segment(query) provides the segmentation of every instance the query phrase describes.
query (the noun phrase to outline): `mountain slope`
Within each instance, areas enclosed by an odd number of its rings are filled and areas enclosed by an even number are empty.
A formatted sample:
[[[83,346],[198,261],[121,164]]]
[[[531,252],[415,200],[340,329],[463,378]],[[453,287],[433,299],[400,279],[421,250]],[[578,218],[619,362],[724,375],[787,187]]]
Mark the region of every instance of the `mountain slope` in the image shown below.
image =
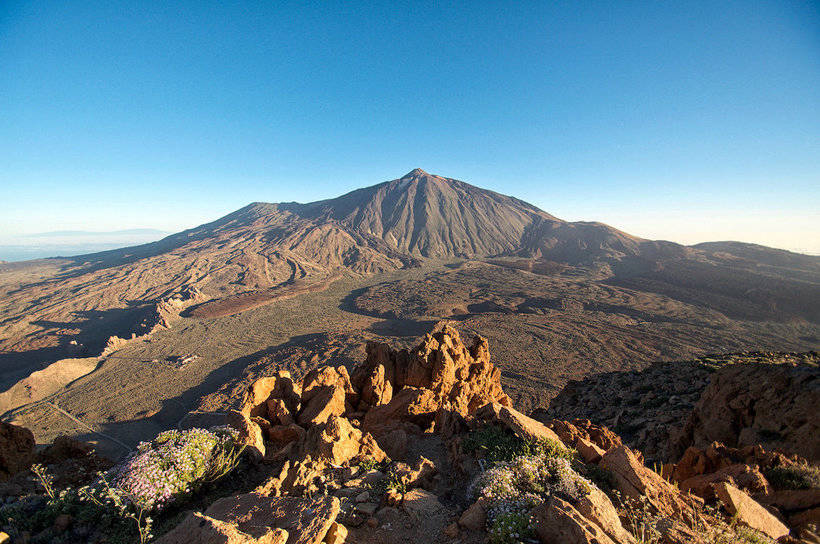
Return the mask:
[[[598,222],[565,222],[523,201],[417,169],[398,179],[359,189],[336,198],[310,203],[253,203],[219,219],[148,244],[75,257],[0,266],[0,369],[8,371],[66,356],[69,338],[96,355],[111,335],[126,337],[143,333],[163,300],[196,286],[198,301],[219,300],[221,310],[248,307],[231,300],[241,296],[255,304],[275,299],[284,287],[294,293],[345,275],[361,276],[414,267],[429,259],[523,258],[530,262],[521,269],[550,269],[552,262],[600,270],[601,279],[711,307],[747,319],[820,319],[820,258],[790,254],[756,246],[724,244],[687,247],[668,242],[641,239]]]

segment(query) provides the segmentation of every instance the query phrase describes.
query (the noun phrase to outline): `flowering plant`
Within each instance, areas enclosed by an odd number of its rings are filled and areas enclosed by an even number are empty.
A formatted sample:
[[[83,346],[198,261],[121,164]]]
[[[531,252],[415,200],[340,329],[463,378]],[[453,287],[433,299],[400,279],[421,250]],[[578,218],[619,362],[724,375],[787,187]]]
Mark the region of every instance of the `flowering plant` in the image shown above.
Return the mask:
[[[196,428],[183,431],[173,430],[160,433],[153,441],[140,443],[135,451],[114,471],[111,479],[113,487],[127,495],[136,506],[147,511],[160,510],[181,497],[189,495],[206,482],[215,480],[227,473],[237,464],[241,448],[236,447],[237,432],[229,427],[216,427],[209,430]]]

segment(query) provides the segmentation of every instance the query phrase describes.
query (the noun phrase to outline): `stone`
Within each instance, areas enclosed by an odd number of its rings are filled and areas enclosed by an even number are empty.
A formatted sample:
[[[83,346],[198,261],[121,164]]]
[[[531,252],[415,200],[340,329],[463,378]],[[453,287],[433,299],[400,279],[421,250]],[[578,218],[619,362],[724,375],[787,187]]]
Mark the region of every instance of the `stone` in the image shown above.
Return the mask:
[[[435,393],[431,390],[414,387],[405,387],[396,394],[388,404],[374,407],[367,412],[363,421],[363,428],[370,430],[376,430],[384,427],[385,422],[394,421],[407,421],[415,423],[423,429],[429,428],[434,419],[439,406]]]
[[[342,416],[345,412],[345,399],[346,393],[344,387],[338,384],[326,386],[317,386],[310,390],[312,394],[307,401],[303,395],[302,402],[302,410],[298,415],[297,419],[300,425],[307,427],[326,423],[331,416]]]
[[[619,544],[635,544],[636,540],[623,526],[620,519],[617,511],[608,496],[597,487],[591,486],[590,492],[580,498],[574,506],[580,514],[598,526],[614,541]]]
[[[16,425],[0,421],[0,481],[4,481],[15,474],[28,469],[34,460],[34,454],[35,442],[33,433],[29,429]]]
[[[536,533],[543,544],[616,544],[598,525],[583,516],[569,503],[557,497],[551,497],[548,501],[534,508],[533,512],[536,522]]]
[[[658,474],[644,466],[633,452],[625,446],[621,445],[606,452],[598,464],[612,473],[615,479],[617,489],[626,496],[633,499],[639,499],[643,496],[663,515],[681,521],[691,514],[692,506],[692,499],[682,494]]]
[[[534,419],[530,418],[511,408],[497,403],[489,403],[475,412],[475,415],[478,419],[488,423],[497,423],[502,425],[507,428],[520,438],[533,441],[544,440],[550,440],[560,445],[565,445],[557,434],[551,429]]]
[[[402,494],[392,489],[386,491],[384,495],[384,499],[385,503],[389,506],[397,506],[401,504],[403,498]]]
[[[369,491],[364,491],[356,496],[355,498],[355,502],[360,503],[368,502],[370,498],[370,494]]]
[[[269,427],[267,433],[269,439],[277,443],[281,446],[292,442],[301,440],[305,436],[306,432],[303,428],[295,424],[290,424],[288,425],[277,425]]]
[[[344,544],[348,535],[348,531],[345,526],[337,522],[333,522],[330,527],[325,538],[325,544]]]
[[[0,544],[8,544],[11,542],[11,538],[7,533],[0,531]]]
[[[412,467],[405,463],[401,462],[396,464],[392,471],[395,477],[404,484],[407,489],[418,487],[427,487],[437,472],[437,468],[432,461],[422,456],[417,460],[416,464]]]
[[[434,515],[438,513],[444,508],[436,495],[423,489],[418,488],[411,490],[404,494],[403,499],[402,506],[408,513],[422,518]]]
[[[271,398],[278,398],[283,400],[290,413],[295,413],[299,410],[300,392],[298,385],[294,384],[288,371],[279,371],[273,376],[260,378],[252,383],[245,392],[238,411],[248,417],[268,417],[267,401]]]
[[[486,509],[484,499],[479,499],[464,511],[457,522],[463,528],[473,531],[483,531],[486,526]]]
[[[715,487],[716,495],[726,508],[730,515],[736,516],[739,522],[763,533],[771,538],[776,539],[789,534],[789,528],[743,491],[725,482],[719,482]]]
[[[374,517],[369,517],[366,521],[367,525],[371,528],[377,528],[379,524],[378,518]]]
[[[727,482],[749,493],[767,493],[771,490],[768,482],[760,471],[755,467],[743,464],[734,464],[708,474],[701,474],[680,482],[679,486],[682,491],[690,491],[696,495],[710,501],[715,497],[714,485],[720,482]]]
[[[279,398],[269,398],[266,402],[268,420],[275,425],[290,425],[295,423],[293,415],[287,407],[284,400]]]
[[[252,536],[238,529],[236,524],[215,519],[198,512],[194,512],[185,517],[181,523],[156,540],[156,544],[286,544],[289,535],[285,530],[267,528],[257,536]]]
[[[797,513],[788,518],[789,525],[794,528],[802,528],[811,525],[818,527],[820,527],[820,506]]]
[[[594,443],[580,437],[576,439],[574,446],[586,463],[598,463],[605,453],[606,452]]]
[[[319,459],[337,466],[341,466],[357,460],[360,461],[366,458],[371,458],[378,462],[385,460],[387,455],[378,447],[376,442],[370,434],[354,428],[346,418],[334,415],[329,418],[326,424],[312,427],[307,433],[303,447],[303,455],[309,455],[315,459]]]
[[[768,449],[775,449],[800,456],[812,462],[820,461],[820,418],[815,417],[820,403],[820,368],[813,365],[733,364],[723,366],[713,373],[711,380],[695,406],[677,441],[677,450],[682,451],[691,446],[703,448],[716,441],[731,447],[739,447],[762,444]]]
[[[234,524],[238,530],[257,538],[263,536],[273,528],[284,529],[290,535],[287,544],[318,544],[323,541],[331,525],[335,521],[340,509],[339,499],[331,496],[323,496],[312,499],[304,497],[268,497],[255,493],[240,495],[218,499],[206,510],[205,515],[218,520]]]
[[[254,459],[258,460],[263,459],[266,453],[266,448],[262,428],[258,424],[251,420],[249,416],[242,412],[235,410],[230,410],[226,416],[227,424],[238,431],[237,443],[245,445],[245,451],[249,452]]]

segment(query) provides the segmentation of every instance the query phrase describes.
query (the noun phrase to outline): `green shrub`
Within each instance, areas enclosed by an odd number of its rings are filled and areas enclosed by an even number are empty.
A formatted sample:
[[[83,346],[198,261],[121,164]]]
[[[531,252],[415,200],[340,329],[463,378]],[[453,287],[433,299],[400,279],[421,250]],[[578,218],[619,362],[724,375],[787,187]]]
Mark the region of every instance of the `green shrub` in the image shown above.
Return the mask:
[[[548,439],[538,441],[524,440],[504,430],[492,425],[487,425],[470,433],[465,440],[463,447],[465,452],[476,454],[491,463],[502,462],[508,462],[518,457],[525,456],[539,456],[563,458],[569,460],[575,459],[575,451],[567,448],[562,444]]]
[[[784,467],[774,467],[763,471],[768,481],[775,489],[782,490],[796,490],[803,489],[820,488],[820,467],[808,465],[799,465]]]

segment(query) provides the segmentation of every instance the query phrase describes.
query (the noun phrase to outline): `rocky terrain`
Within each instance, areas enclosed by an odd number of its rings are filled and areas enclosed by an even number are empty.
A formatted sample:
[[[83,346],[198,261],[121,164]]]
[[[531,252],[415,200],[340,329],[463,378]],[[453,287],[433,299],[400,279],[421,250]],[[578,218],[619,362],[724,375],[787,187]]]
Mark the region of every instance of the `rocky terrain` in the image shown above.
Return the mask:
[[[154,541],[164,544],[188,542],[258,543],[354,543],[447,542],[629,544],[648,542],[684,544],[816,542],[820,493],[820,459],[796,454],[807,450],[802,437],[782,428],[781,450],[754,444],[735,446],[716,442],[690,445],[675,462],[648,468],[640,451],[626,445],[617,433],[587,420],[533,419],[514,409],[500,382],[501,371],[491,363],[488,340],[476,336],[466,345],[453,327],[442,322],[410,350],[372,341],[365,348],[366,356],[349,373],[345,366],[319,366],[298,380],[284,370],[250,383],[226,418],[233,429],[231,443],[244,446],[243,459],[207,485],[196,480],[213,473],[190,470],[189,453],[151,458],[152,449],[187,436],[211,437],[204,429],[161,434],[110,472],[109,496],[129,498],[133,506],[122,508],[123,542]],[[70,490],[48,499],[49,487],[59,485],[43,470],[62,475],[67,464],[104,464],[80,444],[65,438],[38,454],[29,430],[3,423],[0,439],[0,467],[6,471],[0,494],[10,497],[0,509],[1,528],[13,542],[108,542],[111,536],[89,528],[87,509],[110,507],[78,501]],[[781,356],[779,364],[752,363],[752,357],[717,366],[689,419],[688,436],[703,436],[720,404],[762,415],[767,408],[767,391],[749,383],[749,373],[778,385],[782,413],[795,415],[782,421],[790,430],[818,424],[815,418],[799,421],[804,395],[813,395],[819,375],[815,355]],[[184,478],[182,486],[166,496],[163,474]],[[736,435],[722,435],[736,445],[753,435],[735,426]],[[203,459],[233,459],[230,450],[212,449]],[[151,487],[128,480],[129,469],[152,479]],[[25,469],[36,459],[49,465],[34,465],[35,479]],[[162,463],[158,473],[150,463]]]
[[[669,242],[643,240],[599,223],[563,221],[523,201],[415,169],[401,178],[315,203],[254,203],[220,219],[146,245],[69,258],[0,265],[0,411],[5,419],[30,427],[44,444],[64,432],[93,442],[113,456],[164,429],[204,412],[217,415],[235,405],[236,392],[273,371],[288,370],[298,380],[325,361],[352,367],[368,340],[410,346],[437,320],[449,317],[463,334],[481,333],[491,341],[503,384],[515,407],[526,412],[547,405],[568,381],[603,373],[639,370],[654,362],[690,360],[707,354],[756,350],[802,352],[817,349],[820,338],[820,258],[746,244],[718,243],[687,247]]]

